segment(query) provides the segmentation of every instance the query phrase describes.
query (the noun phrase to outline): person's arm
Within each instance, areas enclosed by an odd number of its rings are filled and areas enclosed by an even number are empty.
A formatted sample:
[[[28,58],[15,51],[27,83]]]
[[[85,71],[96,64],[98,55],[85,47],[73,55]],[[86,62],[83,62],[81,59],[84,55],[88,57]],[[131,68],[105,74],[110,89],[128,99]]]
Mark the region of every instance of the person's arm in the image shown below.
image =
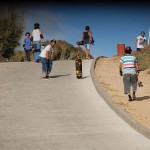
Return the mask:
[[[23,47],[25,51],[25,46],[26,40],[24,39]]]
[[[46,59],[48,62],[49,58],[49,52],[50,51],[46,50]]]
[[[52,48],[51,47],[50,54],[50,59],[53,60],[54,53],[54,49]]]
[[[30,38],[33,43],[33,30]]]
[[[44,39],[44,37],[42,33],[41,29],[39,29],[41,39]]]
[[[50,46],[49,45],[45,47],[46,49],[46,60],[49,60],[50,54]]]
[[[41,39],[44,39],[43,34],[40,34]]]
[[[31,36],[30,39],[30,48],[32,51],[33,47],[33,41],[31,40]]]
[[[52,50],[51,55],[51,60],[53,60],[54,52]]]
[[[94,44],[94,40],[92,32],[90,30],[89,35],[91,44]]]
[[[139,67],[137,62],[135,62],[135,66],[137,73],[139,71]]]
[[[84,41],[84,33],[82,33],[82,41]]]
[[[135,38],[134,43],[135,46],[137,46],[137,38]]]
[[[92,32],[90,31],[89,30],[88,34],[90,38],[91,40],[92,38]]]
[[[119,71],[121,77],[122,75],[122,71],[123,63],[121,61],[119,65]]]
[[[31,42],[33,42],[33,36],[31,36],[30,40],[31,38]]]
[[[135,56],[134,62],[134,66],[137,72],[139,72],[138,60]]]

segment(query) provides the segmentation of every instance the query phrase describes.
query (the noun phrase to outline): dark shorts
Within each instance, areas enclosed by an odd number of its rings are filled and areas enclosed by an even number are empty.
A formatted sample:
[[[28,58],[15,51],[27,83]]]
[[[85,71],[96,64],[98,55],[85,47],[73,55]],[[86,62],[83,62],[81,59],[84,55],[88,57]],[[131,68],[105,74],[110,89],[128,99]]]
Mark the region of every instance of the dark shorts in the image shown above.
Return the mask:
[[[144,48],[137,48],[137,51],[140,51]]]

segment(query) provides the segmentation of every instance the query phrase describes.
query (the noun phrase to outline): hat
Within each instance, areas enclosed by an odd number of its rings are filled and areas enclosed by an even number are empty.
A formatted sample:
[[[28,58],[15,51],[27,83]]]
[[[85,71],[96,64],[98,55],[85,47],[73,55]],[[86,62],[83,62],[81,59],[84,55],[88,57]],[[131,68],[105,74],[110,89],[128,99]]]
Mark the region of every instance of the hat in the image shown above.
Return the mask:
[[[132,51],[131,47],[129,46],[128,46],[124,49],[127,51]]]

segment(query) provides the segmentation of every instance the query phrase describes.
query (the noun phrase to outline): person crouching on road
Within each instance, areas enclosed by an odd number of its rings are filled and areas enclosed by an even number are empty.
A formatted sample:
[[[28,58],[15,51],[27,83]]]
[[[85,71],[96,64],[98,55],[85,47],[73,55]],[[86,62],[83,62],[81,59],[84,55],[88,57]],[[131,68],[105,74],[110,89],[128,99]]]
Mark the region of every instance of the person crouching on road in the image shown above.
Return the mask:
[[[127,100],[131,101],[136,99],[136,95],[135,94],[137,90],[137,73],[139,70],[139,69],[136,57],[132,55],[131,54],[132,50],[130,46],[127,46],[125,49],[125,55],[120,58],[120,60],[119,71],[121,76],[123,75],[124,90],[124,94],[127,94],[129,99]],[[133,91],[132,95],[131,97],[130,89],[132,85],[132,89]],[[123,72],[122,70],[123,68]]]
[[[52,69],[52,65],[53,55],[54,52],[53,47],[55,46],[56,42],[56,40],[51,40],[49,44],[42,50],[39,56],[40,56],[40,58],[42,65],[42,78],[44,79],[49,78],[49,75]]]

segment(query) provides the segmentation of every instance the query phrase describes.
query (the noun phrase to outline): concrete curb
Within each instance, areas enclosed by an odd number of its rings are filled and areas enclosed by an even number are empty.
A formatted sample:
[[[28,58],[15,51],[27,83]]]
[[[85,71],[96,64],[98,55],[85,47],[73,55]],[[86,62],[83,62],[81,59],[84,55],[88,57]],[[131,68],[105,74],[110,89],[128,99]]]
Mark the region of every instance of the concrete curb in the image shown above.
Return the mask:
[[[95,71],[96,61],[101,58],[98,57],[94,60],[93,61],[91,65],[91,69],[90,71],[91,77],[93,81],[95,87],[98,93],[105,101],[110,107],[113,110],[124,120],[133,128],[138,131],[138,132],[142,134],[149,139],[150,139],[150,129],[149,129],[145,127],[134,119],[125,111],[118,106],[112,99],[105,91],[104,89],[99,82],[96,76]]]

